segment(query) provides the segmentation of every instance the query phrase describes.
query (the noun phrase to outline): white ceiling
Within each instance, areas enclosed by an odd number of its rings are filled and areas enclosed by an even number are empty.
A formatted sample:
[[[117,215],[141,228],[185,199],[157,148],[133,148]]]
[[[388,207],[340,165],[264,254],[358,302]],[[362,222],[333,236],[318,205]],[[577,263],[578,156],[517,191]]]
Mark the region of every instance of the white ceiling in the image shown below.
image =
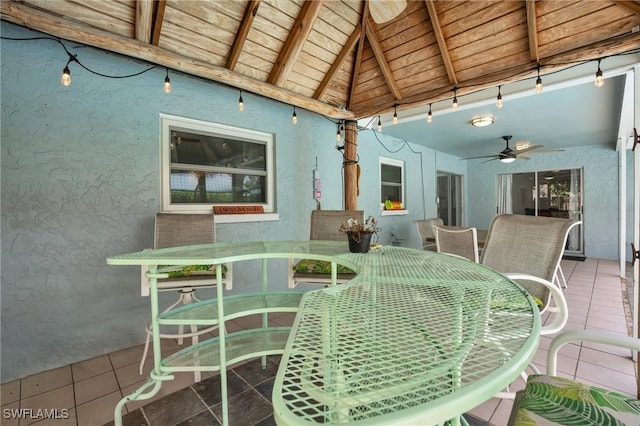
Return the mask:
[[[506,147],[502,135],[513,135],[510,145],[512,149],[517,141],[528,141],[535,145],[544,145],[540,150],[566,148],[589,145],[605,145],[614,151],[618,137],[621,108],[626,75],[639,60],[637,56],[611,59],[608,69],[602,64],[605,77],[605,85],[597,89],[593,82],[597,63],[591,63],[560,73],[543,77],[544,86],[542,94],[535,94],[533,87],[536,79],[514,83],[500,88],[505,105],[499,110],[495,104],[497,88],[458,98],[459,108],[455,113],[451,109],[451,100],[432,105],[433,121],[428,124],[425,118],[428,107],[398,112],[398,124],[393,125],[390,114],[382,117],[383,134],[418,144],[462,158],[497,154]],[[480,115],[494,115],[495,124],[485,127],[473,127],[470,123],[471,119]],[[360,122],[361,126],[368,124],[375,128],[377,116]]]

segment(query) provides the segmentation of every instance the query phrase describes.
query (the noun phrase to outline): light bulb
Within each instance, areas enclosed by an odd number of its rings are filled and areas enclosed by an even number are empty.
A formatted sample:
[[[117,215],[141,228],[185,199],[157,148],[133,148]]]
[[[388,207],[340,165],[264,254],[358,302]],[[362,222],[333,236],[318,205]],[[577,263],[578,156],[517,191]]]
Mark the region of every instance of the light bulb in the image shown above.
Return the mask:
[[[382,131],[382,125],[381,120],[379,115],[378,120],[377,127],[377,131],[380,132]]]
[[[539,76],[536,81],[535,89],[535,93],[538,94],[542,93],[542,80]]]
[[[598,69],[596,73],[595,82],[595,87],[601,87],[605,84],[604,83],[603,73],[599,66]]]
[[[71,80],[70,71],[68,67],[69,66],[65,66],[61,78],[61,84],[64,86],[70,86],[71,84]]]
[[[244,104],[243,99],[241,93],[238,102],[238,108],[240,112],[243,112],[244,110]]]
[[[298,118],[297,120],[297,115],[295,110],[295,106],[294,109],[292,116],[292,124],[297,124]]]
[[[499,91],[496,100],[496,104],[497,108],[502,108],[503,106],[503,101],[501,93],[500,86],[499,87]]]
[[[339,129],[336,134],[336,141],[339,142],[341,141],[341,134]]]
[[[428,123],[431,123],[433,119],[432,110],[431,104],[429,104],[429,110],[426,118]]]
[[[394,112],[393,119],[393,123],[395,126],[398,122],[398,118],[395,104],[394,107]]]
[[[167,73],[167,75],[164,80],[164,92],[168,94],[171,92],[171,86],[170,79]]]
[[[452,106],[452,110],[457,112],[458,106],[457,96],[454,96]]]

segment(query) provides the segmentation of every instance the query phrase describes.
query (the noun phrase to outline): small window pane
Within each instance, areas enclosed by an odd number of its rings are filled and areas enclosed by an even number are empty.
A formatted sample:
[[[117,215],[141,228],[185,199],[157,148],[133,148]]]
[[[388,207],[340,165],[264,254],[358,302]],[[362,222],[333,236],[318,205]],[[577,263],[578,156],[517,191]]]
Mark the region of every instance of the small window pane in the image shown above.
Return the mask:
[[[266,195],[265,186],[266,180],[264,176],[246,175],[223,173],[210,173],[171,169],[171,203],[193,204],[212,203],[255,202],[266,203]]]
[[[384,164],[381,165],[382,182],[389,182],[402,183],[402,170],[400,167]]]

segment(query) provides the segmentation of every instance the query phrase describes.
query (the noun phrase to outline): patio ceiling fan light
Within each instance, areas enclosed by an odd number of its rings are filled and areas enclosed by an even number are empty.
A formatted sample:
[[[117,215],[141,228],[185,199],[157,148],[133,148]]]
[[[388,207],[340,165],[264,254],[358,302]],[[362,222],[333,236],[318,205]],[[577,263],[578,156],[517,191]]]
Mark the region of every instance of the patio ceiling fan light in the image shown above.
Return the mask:
[[[510,163],[516,160],[516,157],[514,156],[504,156],[500,158],[500,161],[504,163]]]

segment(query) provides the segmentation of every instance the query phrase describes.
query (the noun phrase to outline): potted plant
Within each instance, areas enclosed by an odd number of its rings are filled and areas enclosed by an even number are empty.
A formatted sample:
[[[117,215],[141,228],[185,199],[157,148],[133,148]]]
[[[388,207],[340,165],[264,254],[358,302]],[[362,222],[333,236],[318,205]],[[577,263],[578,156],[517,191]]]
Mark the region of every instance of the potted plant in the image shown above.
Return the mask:
[[[377,233],[380,229],[374,217],[370,216],[363,223],[359,223],[355,218],[348,219],[347,223],[342,223],[339,229],[339,233],[347,235],[350,251],[356,253],[368,253],[372,236]]]

